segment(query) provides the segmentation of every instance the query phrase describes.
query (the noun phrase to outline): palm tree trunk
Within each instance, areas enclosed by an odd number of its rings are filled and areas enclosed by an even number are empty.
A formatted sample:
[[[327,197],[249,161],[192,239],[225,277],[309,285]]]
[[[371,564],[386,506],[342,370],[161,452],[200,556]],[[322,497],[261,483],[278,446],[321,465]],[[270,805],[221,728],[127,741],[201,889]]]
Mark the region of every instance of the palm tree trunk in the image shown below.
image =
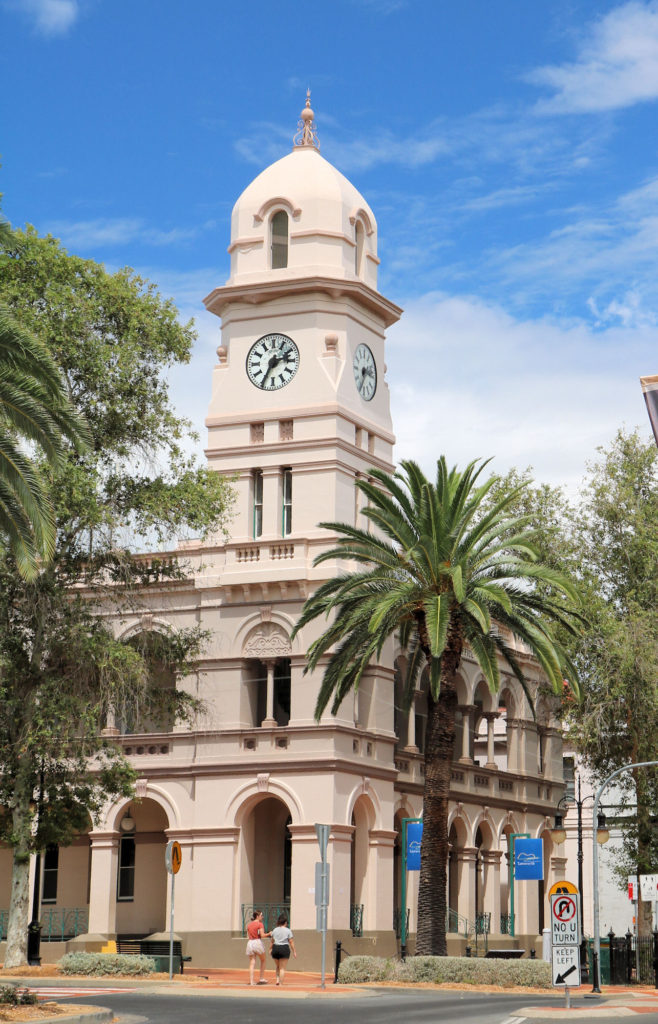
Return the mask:
[[[446,926],[448,904],[447,900],[448,828],[449,801],[455,733],[455,714],[457,703],[456,674],[461,654],[461,643],[459,649],[449,648],[444,654],[439,698],[436,702],[429,695],[425,755],[425,772],[423,814],[423,832],[419,883],[416,955],[447,955]]]

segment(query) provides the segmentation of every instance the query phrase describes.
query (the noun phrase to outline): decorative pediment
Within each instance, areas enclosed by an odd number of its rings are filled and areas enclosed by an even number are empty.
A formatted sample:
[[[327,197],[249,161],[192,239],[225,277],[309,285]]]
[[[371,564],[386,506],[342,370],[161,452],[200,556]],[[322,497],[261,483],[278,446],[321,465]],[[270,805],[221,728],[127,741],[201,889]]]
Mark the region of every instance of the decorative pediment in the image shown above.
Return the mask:
[[[259,625],[249,633],[243,646],[243,656],[265,660],[273,658],[288,657],[293,653],[289,637],[281,627],[274,623],[265,621]]]

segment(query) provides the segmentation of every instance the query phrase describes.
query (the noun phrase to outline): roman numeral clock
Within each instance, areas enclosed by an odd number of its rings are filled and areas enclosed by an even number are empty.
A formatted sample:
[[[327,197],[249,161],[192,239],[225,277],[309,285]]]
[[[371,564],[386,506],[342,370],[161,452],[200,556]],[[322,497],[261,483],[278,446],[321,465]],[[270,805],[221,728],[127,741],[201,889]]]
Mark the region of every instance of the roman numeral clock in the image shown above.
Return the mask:
[[[294,341],[284,334],[268,334],[256,341],[249,350],[246,363],[248,377],[255,386],[265,391],[275,391],[285,386],[294,378],[299,366],[299,351]]]

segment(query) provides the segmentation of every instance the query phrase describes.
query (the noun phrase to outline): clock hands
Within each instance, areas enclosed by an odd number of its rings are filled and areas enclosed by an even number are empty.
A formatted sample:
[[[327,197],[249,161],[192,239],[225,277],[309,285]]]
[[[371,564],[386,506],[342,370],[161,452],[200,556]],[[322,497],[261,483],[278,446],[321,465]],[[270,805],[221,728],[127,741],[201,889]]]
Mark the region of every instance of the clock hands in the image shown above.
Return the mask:
[[[288,360],[289,353],[281,349],[271,353],[268,362],[264,375],[261,382],[261,387],[265,387],[265,382],[276,366],[284,360]]]

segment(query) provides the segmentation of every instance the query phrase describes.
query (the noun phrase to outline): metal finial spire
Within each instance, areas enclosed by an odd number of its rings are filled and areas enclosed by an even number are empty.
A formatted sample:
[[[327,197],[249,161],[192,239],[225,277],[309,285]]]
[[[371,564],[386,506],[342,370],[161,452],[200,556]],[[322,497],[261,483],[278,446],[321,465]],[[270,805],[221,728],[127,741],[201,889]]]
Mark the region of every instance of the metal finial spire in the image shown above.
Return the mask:
[[[320,150],[320,144],[317,137],[314,119],[314,113],[310,105],[310,89],[307,89],[306,102],[305,106],[301,113],[298,123],[298,131],[294,137],[294,147],[306,146]]]

